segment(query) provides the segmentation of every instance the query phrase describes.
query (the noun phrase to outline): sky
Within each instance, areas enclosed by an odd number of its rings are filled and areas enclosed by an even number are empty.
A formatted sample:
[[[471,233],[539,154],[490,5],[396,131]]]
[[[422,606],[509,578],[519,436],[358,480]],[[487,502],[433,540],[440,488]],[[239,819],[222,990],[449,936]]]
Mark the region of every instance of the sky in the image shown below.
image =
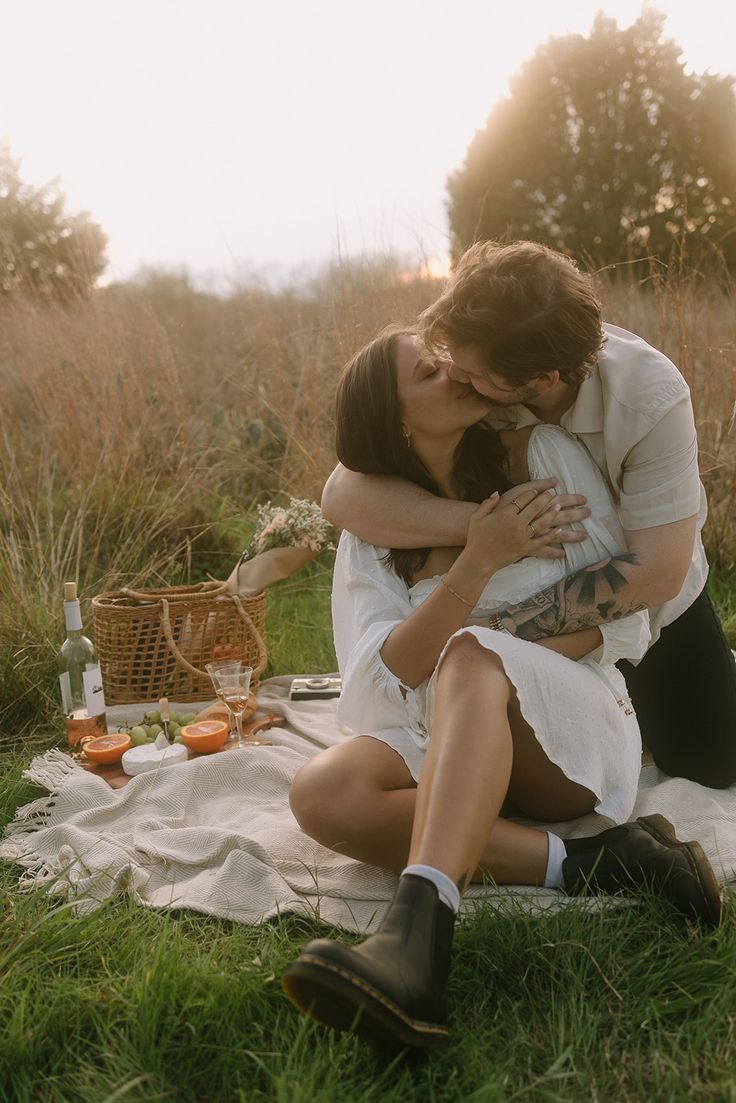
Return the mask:
[[[598,9],[628,27],[641,12],[641,0],[567,0],[555,5],[543,0],[157,0],[0,0],[3,58],[0,68],[0,140],[7,141],[26,181],[37,185],[57,177],[71,211],[87,210],[109,235],[107,280],[128,278],[145,266],[188,270],[199,281],[210,286],[298,275],[344,255],[393,252],[443,271],[448,260],[445,179],[463,161],[469,142],[520,67],[549,37],[588,32]],[[698,72],[736,73],[736,5],[719,0],[663,0],[653,6],[666,14],[665,34],[680,44],[687,67]]]

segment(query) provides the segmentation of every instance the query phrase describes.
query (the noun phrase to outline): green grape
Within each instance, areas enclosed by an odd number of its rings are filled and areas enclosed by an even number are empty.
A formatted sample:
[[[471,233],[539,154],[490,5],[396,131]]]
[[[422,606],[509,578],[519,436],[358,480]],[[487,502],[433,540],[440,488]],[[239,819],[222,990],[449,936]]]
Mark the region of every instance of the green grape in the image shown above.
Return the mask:
[[[129,732],[132,744],[137,746],[147,742],[148,736],[147,730],[142,726],[138,725],[131,728]]]
[[[197,713],[187,713],[181,716],[182,726],[193,723],[196,718]]]
[[[160,723],[161,719],[160,711],[156,710],[151,711],[146,713],[143,718],[144,719],[144,723],[149,724]]]

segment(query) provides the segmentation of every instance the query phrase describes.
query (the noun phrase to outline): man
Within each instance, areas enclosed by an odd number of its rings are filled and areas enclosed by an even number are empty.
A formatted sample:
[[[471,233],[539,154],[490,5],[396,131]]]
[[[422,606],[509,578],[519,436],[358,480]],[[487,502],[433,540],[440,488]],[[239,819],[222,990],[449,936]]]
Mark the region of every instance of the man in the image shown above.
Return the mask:
[[[708,511],[697,467],[697,440],[688,387],[673,363],[634,334],[603,323],[591,281],[564,256],[532,241],[501,245],[487,242],[474,245],[462,258],[444,294],[421,317],[423,336],[430,348],[445,347],[454,362],[450,374],[492,400],[496,407],[491,421],[498,428],[522,427],[541,421],[560,425],[584,444],[604,474],[618,503],[629,552],[570,576],[523,605],[506,609],[500,620],[506,629],[531,640],[613,620],[637,609],[650,608],[653,642],[639,665],[621,664],[646,744],[661,770],[714,787],[727,787],[736,780],[736,666],[706,589],[708,569],[700,533]],[[397,480],[361,475],[338,466],[325,487],[321,508],[330,521],[377,545],[396,547],[457,546],[465,543],[473,503],[446,501]],[[537,493],[552,493],[538,483],[531,485]]]

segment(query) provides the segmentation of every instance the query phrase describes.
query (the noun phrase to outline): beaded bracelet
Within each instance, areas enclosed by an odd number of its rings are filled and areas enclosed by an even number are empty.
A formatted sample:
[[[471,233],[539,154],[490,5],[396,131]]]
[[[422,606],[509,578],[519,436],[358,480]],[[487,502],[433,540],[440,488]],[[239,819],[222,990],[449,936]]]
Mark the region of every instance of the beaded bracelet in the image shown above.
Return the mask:
[[[503,624],[499,615],[495,613],[488,616],[488,625],[492,630],[508,633],[508,629]]]

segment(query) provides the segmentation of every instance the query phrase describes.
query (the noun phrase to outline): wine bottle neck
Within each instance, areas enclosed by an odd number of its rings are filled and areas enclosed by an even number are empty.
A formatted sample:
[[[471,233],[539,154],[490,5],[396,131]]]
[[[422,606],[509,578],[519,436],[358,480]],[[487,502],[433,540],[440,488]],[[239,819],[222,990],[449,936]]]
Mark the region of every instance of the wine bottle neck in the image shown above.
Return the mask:
[[[72,601],[68,602],[64,602],[64,608],[65,620],[67,632],[71,635],[81,635],[82,627],[82,621],[79,601]]]

